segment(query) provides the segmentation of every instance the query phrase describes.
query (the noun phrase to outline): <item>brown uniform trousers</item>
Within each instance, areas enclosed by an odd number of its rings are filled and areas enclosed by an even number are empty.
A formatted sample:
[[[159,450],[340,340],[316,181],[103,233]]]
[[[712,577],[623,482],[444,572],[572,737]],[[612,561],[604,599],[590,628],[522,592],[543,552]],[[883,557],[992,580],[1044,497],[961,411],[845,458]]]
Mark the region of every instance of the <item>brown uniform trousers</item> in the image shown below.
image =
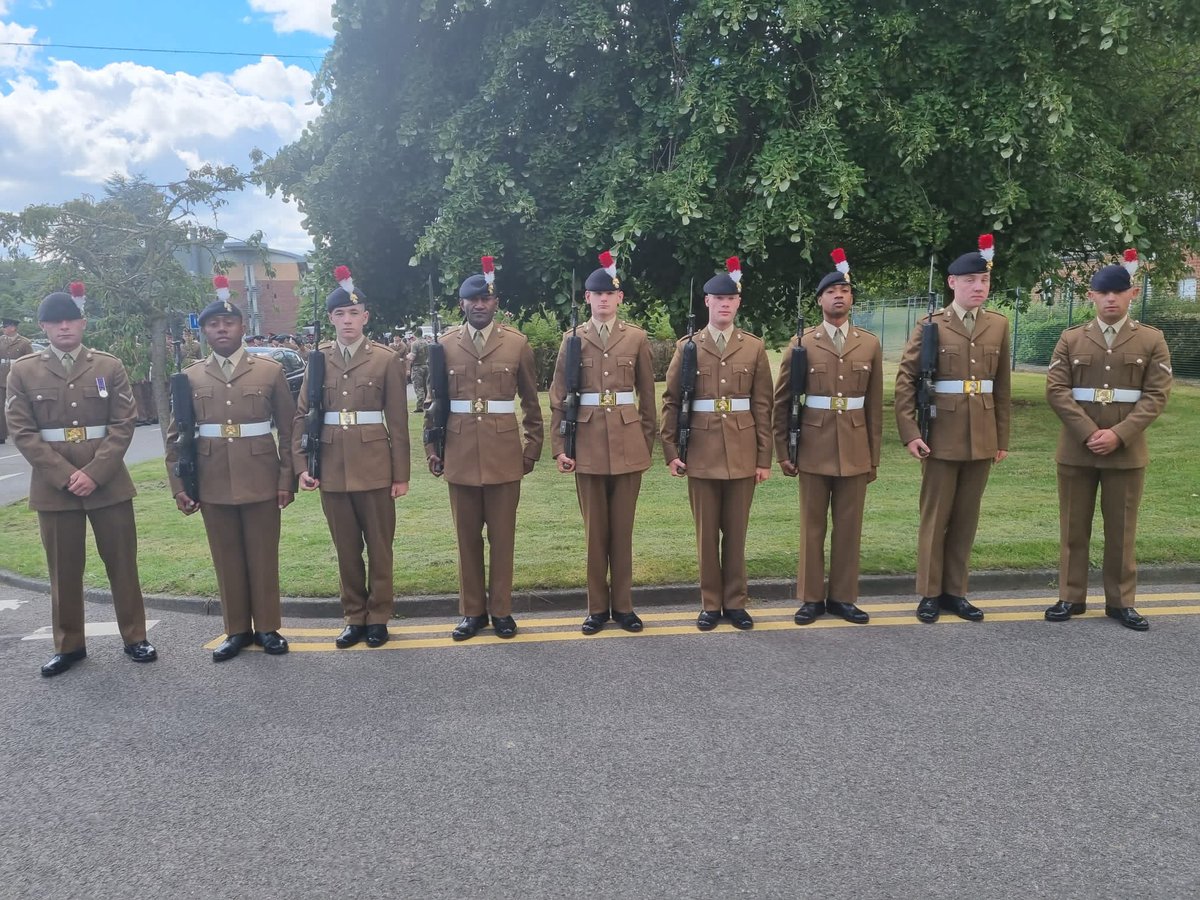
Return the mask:
[[[1109,349],[1097,321],[1067,329],[1058,342],[1047,373],[1046,398],[1063,423],[1057,453],[1060,512],[1060,599],[1069,603],[1084,603],[1087,595],[1089,546],[1098,488],[1104,527],[1103,583],[1107,607],[1134,607],[1136,588],[1135,542],[1137,519],[1149,457],[1144,431],[1165,408],[1173,381],[1168,347],[1159,329],[1127,319]],[[1141,397],[1134,403],[1075,401],[1072,388],[1141,390]],[[1121,438],[1121,446],[1110,455],[1096,455],[1087,448],[1086,441],[1098,429],[1111,429]]]
[[[979,308],[973,333],[969,334],[953,308],[949,306],[934,316],[939,336],[938,380],[992,380],[994,392],[985,394],[938,394],[929,443],[931,456],[923,461],[918,545],[917,592],[924,597],[938,597],[943,593],[964,598],[967,594],[970,553],[978,525],[982,497],[997,451],[1008,449],[1011,408],[1011,371],[1008,317]],[[916,416],[916,390],[919,373],[921,324],[915,326],[899,365],[895,391],[895,411],[902,444],[920,436]]]
[[[513,413],[450,413],[443,464],[458,541],[461,614],[465,616],[505,616],[511,614],[516,515],[525,463],[533,464],[540,457],[543,443],[543,426],[532,349],[520,331],[496,323],[481,353],[477,351],[465,325],[443,336],[451,400],[513,401],[514,395],[520,396],[521,420]],[[488,575],[485,587],[482,531],[486,528],[489,548]],[[425,446],[427,457],[433,455],[433,445]]]
[[[8,380],[7,419],[17,448],[32,466],[29,507],[38,512],[40,533],[46,553],[51,587],[53,633],[56,653],[68,653],[84,647],[83,581],[85,558],[85,520],[90,520],[97,547],[110,582],[118,624],[124,643],[130,644],[146,639],[145,613],[137,565],[137,536],[132,499],[137,494],[123,460],[135,430],[136,408],[125,368],[115,356],[80,346],[72,355],[76,362],[68,374],[52,350],[27,356],[12,364]],[[39,433],[43,429],[107,427],[106,436],[77,442],[45,441]],[[87,497],[75,496],[65,486],[75,471],[82,471],[96,482],[96,490]]]
[[[186,368],[198,424],[239,425],[273,420],[278,432],[279,446],[271,434],[249,437],[197,437],[199,500],[219,587],[226,634],[277,631],[281,623],[278,552],[280,531],[279,491],[295,492],[295,484],[290,449],[295,408],[281,365],[263,355],[245,353],[227,382],[214,355]],[[177,425],[173,416],[168,429],[166,461],[172,495],[184,490],[175,474]]]
[[[650,466],[656,421],[653,367],[646,333],[635,325],[613,320],[606,347],[590,322],[577,329],[581,342],[580,389],[582,393],[636,392],[636,404],[580,406],[576,436],[576,486],[587,542],[587,588],[589,613],[632,612],[633,526],[642,473]],[[565,349],[571,332],[565,332],[550,391],[552,453],[555,458],[564,451],[564,438],[559,432],[566,392]]]
[[[6,400],[6,382],[13,361],[33,352],[32,344],[29,339],[19,334],[11,336],[0,333],[0,441],[6,441],[8,436],[6,418],[3,412]]]
[[[809,397],[864,398],[863,409],[850,410],[801,408],[801,432],[797,453],[801,512],[800,543],[796,594],[802,602],[822,602],[828,597],[844,603],[857,603],[861,537],[867,483],[873,480],[880,461],[882,433],[882,348],[876,335],[851,325],[840,356],[823,324],[805,331],[802,342],[808,357],[807,393]],[[775,390],[774,425],[776,452],[780,461],[787,460],[789,416],[791,404],[790,375],[791,359],[798,340],[793,338],[783,356]],[[832,524],[828,595],[825,589],[824,545],[831,508]]]
[[[321,501],[338,559],[340,595],[346,625],[386,624],[392,615],[394,598],[393,553],[396,519],[395,501],[391,497],[391,484],[410,481],[410,454],[404,356],[364,339],[347,365],[337,343],[320,348],[326,359],[323,397],[324,411],[344,414],[347,421],[338,425],[324,424],[321,429],[320,484]],[[296,474],[307,469],[307,455],[300,449],[308,406],[308,377],[306,373],[300,392],[293,429],[291,450]],[[348,414],[366,411],[382,412],[386,424],[355,424]],[[363,561],[364,545],[367,551],[367,566]]]
[[[762,340],[735,327],[722,356],[707,328],[696,333],[697,359],[696,400],[749,399],[748,411],[692,412],[687,466],[688,492],[696,529],[702,605],[705,611],[744,608],[748,598],[745,550],[750,508],[755,488],[755,469],[770,467],[772,450],[772,381]],[[677,342],[664,389],[661,436],[666,462],[678,459],[678,417],[680,398],[680,364],[686,337]]]

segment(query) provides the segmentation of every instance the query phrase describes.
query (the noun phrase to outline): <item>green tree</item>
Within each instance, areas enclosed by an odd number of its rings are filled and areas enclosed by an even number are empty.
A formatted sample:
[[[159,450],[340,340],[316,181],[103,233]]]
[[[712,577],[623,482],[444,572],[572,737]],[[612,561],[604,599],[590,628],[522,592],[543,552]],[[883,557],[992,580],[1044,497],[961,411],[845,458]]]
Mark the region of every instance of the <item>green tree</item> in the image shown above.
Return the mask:
[[[120,356],[135,382],[154,372],[154,397],[159,410],[167,410],[167,330],[173,318],[177,323],[180,311],[200,307],[211,291],[207,281],[192,277],[174,257],[175,251],[190,244],[217,247],[226,236],[218,230],[195,223],[195,213],[223,206],[227,192],[242,189],[247,177],[235,168],[206,166],[190,173],[185,180],[158,187],[141,178],[110,177],[103,198],[85,196],[60,205],[34,205],[18,213],[0,213],[0,245],[17,254],[30,247],[35,258],[46,266],[45,288],[62,290],[69,280],[84,280],[87,288],[88,343]],[[164,414],[159,421],[165,437],[167,419]]]
[[[798,276],[810,285],[830,268],[827,251],[844,244],[858,271],[893,269],[905,284],[918,281],[931,251],[945,259],[971,248],[980,231],[997,233],[999,286],[1027,286],[1068,259],[1111,254],[1130,244],[1168,269],[1179,263],[1181,247],[1197,243],[1196,186],[1200,179],[1200,7],[1191,0],[1093,0],[994,0],[990,3],[905,0],[627,0],[510,0],[504,4],[445,0],[338,0],[336,38],[317,86],[323,110],[298,141],[261,165],[266,185],[298,200],[310,231],[359,271],[370,294],[382,284],[408,305],[433,267],[448,294],[484,251],[496,255],[503,293],[526,308],[567,306],[570,269],[592,267],[596,250],[614,246],[633,293],[667,298],[679,325],[690,278],[703,279],[727,254],[743,256],[751,323],[787,321]]]

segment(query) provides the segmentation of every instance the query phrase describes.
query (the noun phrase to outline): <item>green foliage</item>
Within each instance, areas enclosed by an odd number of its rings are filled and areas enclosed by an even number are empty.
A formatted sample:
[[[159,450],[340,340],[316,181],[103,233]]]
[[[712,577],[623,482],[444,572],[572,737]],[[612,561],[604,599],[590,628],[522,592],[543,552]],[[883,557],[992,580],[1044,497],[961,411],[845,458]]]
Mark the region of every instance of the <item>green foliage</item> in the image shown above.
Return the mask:
[[[1199,243],[1195,213],[1200,171],[1200,98],[1195,65],[1200,35],[1200,7],[1190,0],[1095,0],[1012,0],[914,5],[906,0],[686,0],[613,4],[594,0],[512,0],[503,4],[423,0],[339,0],[336,40],[317,85],[322,111],[300,140],[260,166],[265,185],[297,200],[310,231],[375,287],[386,284],[405,311],[417,303],[430,272],[447,296],[483,253],[496,255],[500,292],[521,308],[568,308],[571,270],[590,271],[599,248],[614,247],[630,293],[664,298],[680,332],[691,278],[703,281],[728,254],[743,256],[746,273],[745,325],[760,333],[793,319],[796,279],[811,284],[830,268],[828,250],[844,244],[858,272],[921,272],[931,250],[943,261],[972,246],[980,231],[997,232],[997,287],[1027,285],[1058,269],[1064,254],[1082,259],[1134,245],[1165,268],[1179,265],[1181,246]]]

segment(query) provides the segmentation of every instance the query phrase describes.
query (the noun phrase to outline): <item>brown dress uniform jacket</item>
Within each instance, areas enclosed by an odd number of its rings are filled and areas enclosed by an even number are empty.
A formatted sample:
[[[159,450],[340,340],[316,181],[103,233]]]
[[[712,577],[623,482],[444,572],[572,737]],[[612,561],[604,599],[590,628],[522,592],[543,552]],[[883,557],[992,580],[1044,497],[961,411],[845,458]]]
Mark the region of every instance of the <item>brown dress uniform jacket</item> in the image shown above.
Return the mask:
[[[125,368],[115,356],[81,346],[72,354],[76,361],[68,375],[51,349],[24,357],[12,364],[8,382],[7,419],[16,446],[32,466],[29,507],[37,512],[97,509],[132,499],[136,492],[123,460],[135,430],[136,408]],[[39,430],[107,425],[106,437],[74,443],[48,443],[41,438]],[[65,488],[74,471],[81,470],[95,481],[98,488],[88,497],[78,497]]]
[[[184,370],[191,386],[197,424],[237,425],[273,420],[278,432],[279,446],[272,434],[250,437],[197,438],[198,484],[202,503],[236,505],[276,500],[278,491],[295,492],[296,484],[290,451],[295,406],[280,364],[262,355],[245,353],[227,383],[214,353],[205,361],[195,363]],[[173,416],[168,429],[166,459],[172,495],[184,490],[182,483],[174,474],[174,465],[178,457],[175,440],[179,431]]]
[[[719,354],[709,331],[706,327],[694,335],[697,346],[697,375],[694,399],[749,398],[751,408],[746,411],[714,412],[692,412],[687,471],[689,478],[727,479],[754,477],[756,468],[770,468],[772,452],[771,416],[772,412],[772,378],[762,339],[736,328],[731,335],[724,358]],[[668,370],[664,392],[661,435],[665,460],[669,463],[678,457],[678,416],[680,397],[679,377],[684,337],[679,340]]]
[[[994,382],[992,394],[938,394],[935,399],[936,413],[932,423],[929,442],[932,458],[944,460],[980,460],[994,457],[997,451],[1009,449],[1011,405],[1011,370],[1009,324],[1006,316],[980,308],[973,334],[969,333],[950,305],[934,316],[939,332],[939,350],[937,380],[990,380]],[[914,329],[900,361],[895,390],[895,411],[901,442],[907,444],[920,436],[916,415],[916,388],[920,370],[921,322]]]
[[[515,414],[449,414],[443,476],[451,483],[476,486],[520,481],[524,473],[523,460],[535,461],[540,458],[543,444],[543,421],[538,394],[533,352],[525,336],[515,329],[496,323],[481,355],[477,352],[465,325],[449,331],[441,339],[445,349],[450,399],[463,401],[488,400],[512,401],[517,394],[520,398],[521,419],[519,423]],[[425,445],[427,457],[434,453],[433,445]]]
[[[404,356],[366,339],[351,358],[348,367],[336,342],[321,348],[326,358],[324,389],[324,412],[382,411],[386,424],[368,424],[322,425],[320,490],[342,492],[374,490],[410,481],[410,444],[407,421],[407,393]],[[292,434],[291,450],[296,474],[307,470],[307,457],[300,446],[308,410],[308,376],[307,372],[300,391]]]
[[[863,409],[839,411],[802,407],[798,460],[798,470],[815,474],[840,477],[868,474],[879,465],[882,439],[882,350],[878,337],[851,324],[840,358],[823,324],[804,331],[803,343],[808,355],[808,395],[830,397],[865,397]],[[793,338],[783,356],[775,391],[774,428],[776,452],[781,461],[787,460],[789,417],[791,401],[790,378],[791,358],[798,341]]]
[[[645,332],[636,326],[617,320],[612,327],[607,348],[603,347],[591,321],[577,328],[581,343],[581,393],[637,392],[636,403],[612,407],[586,406],[579,409],[576,436],[576,472],[586,475],[607,475],[643,471],[650,466],[657,416],[652,358]],[[559,433],[566,393],[566,342],[573,332],[566,331],[560,348],[550,392],[552,454],[555,458],[564,451],[564,437]]]
[[[1169,396],[1173,378],[1168,347],[1159,329],[1129,319],[1116,335],[1111,350],[1102,335],[1102,324],[1095,320],[1066,330],[1058,341],[1047,374],[1046,399],[1063,423],[1055,461],[1062,464],[1100,468],[1141,468],[1148,464],[1149,458],[1144,431],[1163,411]],[[1076,401],[1071,388],[1138,390],[1143,394],[1135,403],[1101,403]],[[1121,438],[1121,446],[1110,455],[1096,455],[1086,448],[1086,440],[1098,429],[1111,429]]]

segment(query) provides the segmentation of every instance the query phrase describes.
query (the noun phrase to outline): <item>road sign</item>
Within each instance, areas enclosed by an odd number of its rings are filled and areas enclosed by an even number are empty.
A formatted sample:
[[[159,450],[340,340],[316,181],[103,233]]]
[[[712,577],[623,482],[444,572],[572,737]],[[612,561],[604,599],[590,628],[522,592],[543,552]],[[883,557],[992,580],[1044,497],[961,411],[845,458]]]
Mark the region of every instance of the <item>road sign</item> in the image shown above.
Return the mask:
[[[194,313],[188,313],[188,327],[194,330],[199,328],[199,323],[198,314]]]

